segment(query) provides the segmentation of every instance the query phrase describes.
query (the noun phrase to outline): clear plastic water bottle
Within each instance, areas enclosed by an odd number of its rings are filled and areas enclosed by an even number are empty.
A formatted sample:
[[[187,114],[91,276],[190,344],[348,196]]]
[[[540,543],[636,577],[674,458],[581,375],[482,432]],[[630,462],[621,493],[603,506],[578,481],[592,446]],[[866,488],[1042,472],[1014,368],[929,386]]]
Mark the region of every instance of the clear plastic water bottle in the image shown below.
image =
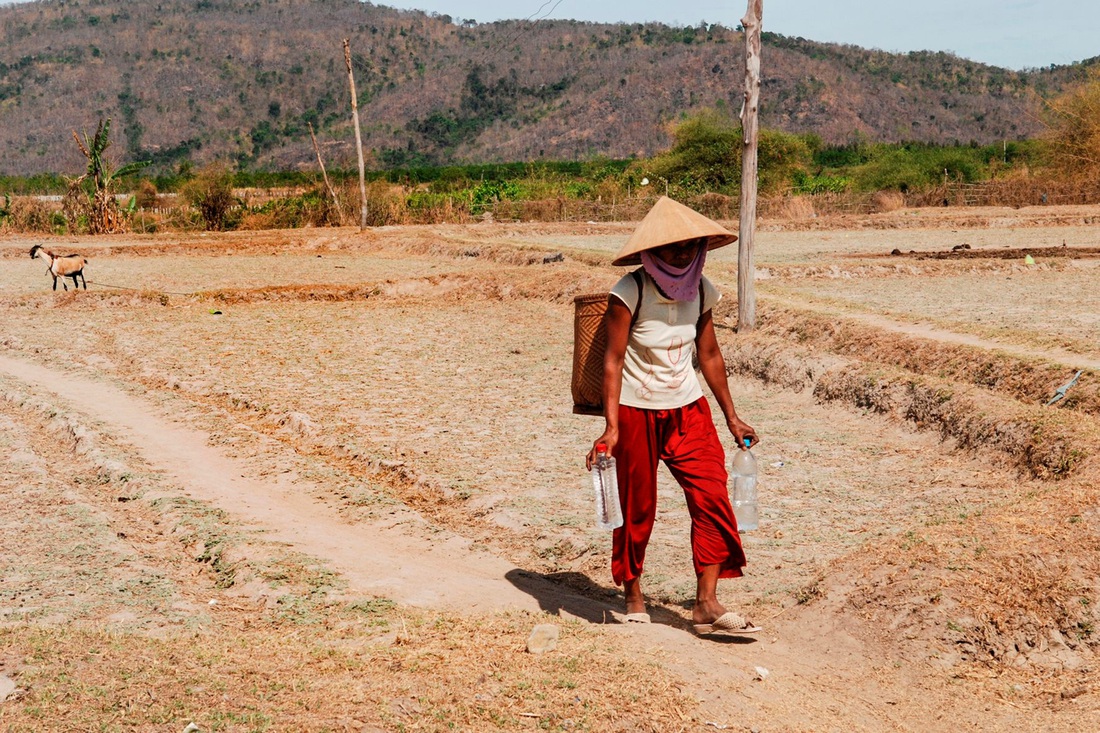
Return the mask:
[[[748,447],[752,441],[748,438],[744,438],[745,448],[736,450],[730,461],[730,478],[733,484],[732,503],[739,531],[758,530],[757,462]]]
[[[596,523],[599,528],[605,530],[612,530],[622,526],[623,522],[618,490],[616,459],[608,453],[607,444],[600,443],[596,445],[597,456],[592,468],[592,476],[595,493],[596,505]]]

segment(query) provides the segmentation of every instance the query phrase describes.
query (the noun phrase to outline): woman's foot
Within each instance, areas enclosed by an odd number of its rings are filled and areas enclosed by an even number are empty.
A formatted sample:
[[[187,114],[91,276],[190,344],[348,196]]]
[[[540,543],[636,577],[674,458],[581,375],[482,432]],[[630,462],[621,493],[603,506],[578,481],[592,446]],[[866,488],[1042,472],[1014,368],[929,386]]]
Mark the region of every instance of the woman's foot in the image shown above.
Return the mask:
[[[720,634],[727,634],[736,635],[756,633],[763,630],[749,620],[734,612],[727,612],[710,623],[693,623],[694,632],[699,635]]]
[[[645,599],[640,586],[640,577],[624,582],[624,592],[626,604],[626,615],[631,616],[637,614],[647,614]]]
[[[726,613],[726,609],[718,602],[716,594],[718,578],[721,569],[720,565],[703,566],[701,573],[697,577],[697,589],[696,600],[692,613],[693,624],[711,624]]]
[[[693,627],[696,633],[702,635],[717,633],[727,633],[738,634],[753,633],[762,630],[749,620],[739,614],[727,611],[723,605],[718,602],[716,595],[717,582],[720,569],[719,565],[704,566],[703,571],[698,577],[697,597],[692,612]]]
[[[711,599],[697,600],[692,611],[692,618],[693,624],[711,624],[716,620],[726,614],[727,610],[718,602],[716,598]]]

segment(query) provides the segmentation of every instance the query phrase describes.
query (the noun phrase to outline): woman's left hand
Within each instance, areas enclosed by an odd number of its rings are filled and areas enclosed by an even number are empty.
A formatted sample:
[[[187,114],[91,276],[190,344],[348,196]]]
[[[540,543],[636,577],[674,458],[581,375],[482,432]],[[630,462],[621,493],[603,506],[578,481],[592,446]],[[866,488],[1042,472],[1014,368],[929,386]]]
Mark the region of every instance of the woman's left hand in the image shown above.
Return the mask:
[[[727,426],[736,441],[739,448],[752,447],[756,445],[759,441],[754,428],[735,416],[727,419]],[[746,437],[750,441],[748,446],[744,445]]]

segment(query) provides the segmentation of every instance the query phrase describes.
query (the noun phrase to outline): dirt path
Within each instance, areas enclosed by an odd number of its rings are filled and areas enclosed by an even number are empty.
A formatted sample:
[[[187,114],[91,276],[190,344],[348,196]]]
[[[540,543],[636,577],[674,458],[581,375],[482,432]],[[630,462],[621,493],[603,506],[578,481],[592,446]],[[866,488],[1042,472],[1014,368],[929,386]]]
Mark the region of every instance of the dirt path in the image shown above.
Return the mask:
[[[246,465],[209,445],[207,436],[157,413],[153,405],[109,384],[0,356],[0,371],[62,397],[114,435],[133,445],[153,468],[164,472],[190,496],[225,510],[241,521],[265,532],[271,539],[289,543],[303,553],[326,560],[349,581],[350,592],[382,596],[410,605],[481,610],[509,607],[537,610],[537,599],[505,580],[517,570],[514,565],[487,553],[470,553],[468,542],[456,535],[430,528],[414,512],[394,510],[385,522],[348,524],[333,510],[316,500],[306,482],[286,472],[260,480]],[[550,587],[537,589],[544,596],[552,596],[555,591]]]

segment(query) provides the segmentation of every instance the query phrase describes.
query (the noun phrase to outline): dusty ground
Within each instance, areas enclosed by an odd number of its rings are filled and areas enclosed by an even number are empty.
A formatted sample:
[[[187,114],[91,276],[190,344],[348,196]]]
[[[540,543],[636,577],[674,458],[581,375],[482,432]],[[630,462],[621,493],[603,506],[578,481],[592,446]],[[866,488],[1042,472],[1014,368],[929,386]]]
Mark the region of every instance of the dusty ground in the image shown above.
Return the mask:
[[[631,225],[480,225],[95,239],[0,241],[0,446],[5,503],[0,511],[0,682],[17,688],[0,707],[0,720],[8,730],[116,729],[181,730],[192,720],[204,730],[1090,730],[1100,723],[1092,632],[1098,528],[1094,501],[1096,322],[1094,209],[902,211],[852,220],[764,223],[758,239],[760,329],[750,337],[735,333],[736,249],[715,251],[707,270],[728,296],[716,315],[740,413],[762,434],[762,529],[744,536],[750,564],[745,578],[721,585],[722,599],[767,627],[760,637],[716,644],[687,632],[693,588],[683,498],[667,474],[645,582],[657,624],[640,628],[616,623],[621,602],[607,571],[608,536],[594,529],[582,457],[600,423],[569,412],[573,295],[607,288],[620,273],[605,264]],[[90,255],[88,293],[52,293],[41,263],[25,256],[33,242]],[[540,621],[560,626],[559,650],[538,657],[524,652],[527,633]],[[1066,400],[1048,409],[1041,404],[1079,368],[1087,371]],[[1068,253],[1024,265],[1023,247],[1061,247]],[[969,243],[968,258],[921,257]]]

